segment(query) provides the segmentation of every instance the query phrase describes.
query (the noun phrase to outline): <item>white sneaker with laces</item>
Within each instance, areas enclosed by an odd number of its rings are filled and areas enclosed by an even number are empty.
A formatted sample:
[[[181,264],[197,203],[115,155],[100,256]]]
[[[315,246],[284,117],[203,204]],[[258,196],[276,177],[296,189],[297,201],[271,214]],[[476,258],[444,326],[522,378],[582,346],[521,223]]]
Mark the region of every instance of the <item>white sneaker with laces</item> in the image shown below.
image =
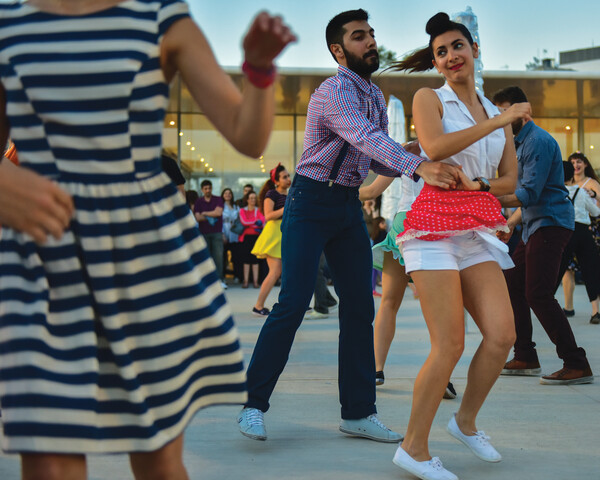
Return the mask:
[[[261,440],[263,441],[267,439],[266,431],[264,423],[264,414],[261,410],[254,408],[244,407],[238,415],[237,419],[240,431],[245,436],[257,440]]]
[[[353,420],[342,419],[338,429],[344,433],[377,441],[387,443],[396,443],[402,440],[402,436],[386,427],[378,418],[376,414],[373,414],[365,418]]]
[[[423,480],[458,480],[458,477],[443,467],[442,463],[438,457],[434,457],[430,460],[420,462],[415,460],[405,451],[399,446],[393,458],[393,463],[403,469]]]
[[[502,458],[498,451],[490,444],[490,437],[486,435],[483,431],[477,431],[473,436],[466,435],[461,431],[456,422],[455,413],[450,420],[447,427],[448,433],[466,445],[478,458],[485,461],[495,463],[500,462]]]

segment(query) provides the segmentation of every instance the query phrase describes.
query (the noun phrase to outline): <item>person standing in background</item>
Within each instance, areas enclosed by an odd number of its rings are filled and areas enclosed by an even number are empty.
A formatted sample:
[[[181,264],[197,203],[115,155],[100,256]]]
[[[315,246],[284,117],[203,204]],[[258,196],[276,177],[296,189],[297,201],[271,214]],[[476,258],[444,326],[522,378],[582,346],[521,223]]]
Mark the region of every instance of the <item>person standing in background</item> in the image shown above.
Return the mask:
[[[223,275],[223,255],[224,245],[222,232],[223,230],[223,200],[219,197],[212,195],[212,182],[208,180],[201,181],[201,188],[202,196],[199,197],[194,206],[194,214],[205,240],[210,254],[216,266],[216,270],[221,282],[223,289],[227,288]]]
[[[242,265],[240,259],[240,244],[239,235],[231,231],[232,226],[239,217],[240,209],[235,202],[233,193],[230,188],[225,188],[220,195],[224,205],[223,212],[223,234],[224,248],[223,261],[224,277],[229,260],[229,252],[231,256],[232,271],[235,281],[241,281],[243,276],[242,271]]]
[[[241,260],[243,264],[243,279],[242,288],[248,288],[249,280],[250,270],[252,267],[252,278],[254,288],[260,288],[259,281],[259,261],[257,257],[251,253],[258,238],[263,229],[265,223],[265,219],[257,204],[257,193],[251,190],[242,201],[247,205],[240,210],[240,221],[245,228],[239,239],[242,246]]]

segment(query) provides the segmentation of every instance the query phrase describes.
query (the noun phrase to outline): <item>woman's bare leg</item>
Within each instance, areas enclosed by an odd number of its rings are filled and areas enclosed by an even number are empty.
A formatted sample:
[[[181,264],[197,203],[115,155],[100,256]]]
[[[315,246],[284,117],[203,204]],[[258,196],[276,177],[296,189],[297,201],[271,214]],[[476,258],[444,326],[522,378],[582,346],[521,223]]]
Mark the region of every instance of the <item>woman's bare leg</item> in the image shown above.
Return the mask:
[[[396,324],[396,316],[400,307],[405,292],[409,277],[406,275],[404,267],[394,258],[392,252],[384,252],[384,258],[382,276],[382,295],[381,302],[374,321],[374,343],[376,371],[381,371],[383,370],[390,347],[395,334]]]
[[[564,296],[564,310],[573,310],[573,298],[575,285],[574,272],[571,270],[567,270],[564,275],[562,281],[563,290]]]
[[[271,290],[281,275],[282,263],[281,259],[268,256],[266,258],[269,269],[269,272],[263,281],[261,286],[255,307],[258,311],[264,308],[264,304]]]
[[[245,264],[247,263],[243,264],[243,286],[246,287],[247,287],[249,282],[250,264]]]
[[[173,441],[156,451],[144,453],[130,453],[130,464],[136,480],[189,480],[186,470],[183,464],[183,433]]]
[[[257,264],[252,264],[253,284],[256,289],[259,285],[259,265]]]
[[[30,453],[21,455],[22,475],[22,480],[85,480],[87,477],[87,469],[86,460],[84,455],[67,454],[37,454]]]
[[[405,437],[401,447],[416,461],[425,461],[431,459],[428,447],[428,438],[432,423],[444,393],[452,372],[464,349],[464,313],[459,272],[451,270],[440,270],[436,271],[415,271],[410,274],[419,291],[421,306],[429,332],[431,344],[431,351],[415,381],[411,413]]]
[[[468,381],[456,419],[458,426],[464,434],[470,435],[477,431],[476,424],[476,417],[486,398],[501,372],[516,338],[514,320],[508,291],[503,273],[496,262],[484,262],[461,271],[461,281],[464,303],[479,329],[483,338],[481,343],[472,359],[468,374]]]

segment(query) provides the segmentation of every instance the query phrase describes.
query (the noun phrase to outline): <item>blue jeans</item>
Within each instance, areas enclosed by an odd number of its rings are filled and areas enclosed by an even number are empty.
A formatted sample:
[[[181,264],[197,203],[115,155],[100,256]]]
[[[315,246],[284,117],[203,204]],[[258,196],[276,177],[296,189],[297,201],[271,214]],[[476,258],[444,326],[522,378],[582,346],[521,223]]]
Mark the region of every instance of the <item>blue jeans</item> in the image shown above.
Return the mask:
[[[218,232],[219,233],[207,233],[203,235],[207,245],[207,248],[215,264],[217,274],[220,280],[223,280],[223,262],[224,248],[223,237],[222,233]]]
[[[320,255],[324,250],[339,300],[339,326],[338,379],[342,419],[360,419],[376,412],[375,401],[375,370],[372,326],[374,311],[370,277],[372,266],[371,246],[358,197],[358,189],[326,184],[296,174],[286,202],[282,224],[282,280],[279,298],[262,328],[247,373],[249,397],[246,406],[267,412],[271,394],[287,362],[295,334],[309,305],[315,283]]]

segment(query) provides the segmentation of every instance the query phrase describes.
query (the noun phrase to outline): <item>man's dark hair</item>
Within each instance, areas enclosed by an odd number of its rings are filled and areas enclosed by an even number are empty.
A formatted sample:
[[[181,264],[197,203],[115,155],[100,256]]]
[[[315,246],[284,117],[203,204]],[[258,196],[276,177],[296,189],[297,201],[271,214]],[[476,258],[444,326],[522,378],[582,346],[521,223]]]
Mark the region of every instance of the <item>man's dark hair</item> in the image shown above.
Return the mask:
[[[527,98],[525,94],[521,88],[517,86],[510,86],[496,92],[492,97],[492,101],[495,105],[499,105],[507,102],[511,105],[518,103],[528,102]]]
[[[201,189],[206,186],[211,186],[212,188],[212,182],[209,180],[203,180],[201,183]]]
[[[343,37],[346,32],[344,25],[353,21],[366,21],[369,17],[368,13],[362,9],[359,9],[342,12],[331,19],[326,28],[326,36],[327,48],[334,59],[337,62],[335,55],[331,52],[330,45],[335,44],[343,45]]]
[[[571,162],[572,161],[563,161],[563,166],[564,178],[565,182],[571,181],[573,179],[574,173],[574,167]]]

